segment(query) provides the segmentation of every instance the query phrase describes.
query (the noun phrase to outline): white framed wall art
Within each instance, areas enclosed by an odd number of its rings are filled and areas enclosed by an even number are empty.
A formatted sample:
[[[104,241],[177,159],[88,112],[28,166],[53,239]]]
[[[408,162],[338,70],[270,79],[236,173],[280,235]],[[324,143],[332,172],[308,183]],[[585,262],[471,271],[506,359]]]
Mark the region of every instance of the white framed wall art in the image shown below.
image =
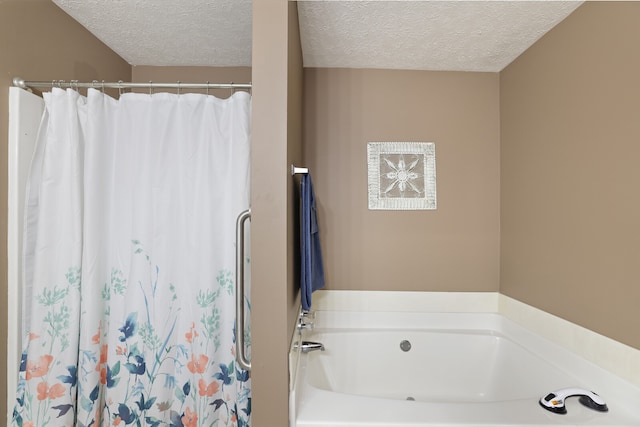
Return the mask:
[[[433,210],[437,209],[436,196],[435,144],[431,142],[371,142],[367,144],[368,167],[368,206],[370,210]]]

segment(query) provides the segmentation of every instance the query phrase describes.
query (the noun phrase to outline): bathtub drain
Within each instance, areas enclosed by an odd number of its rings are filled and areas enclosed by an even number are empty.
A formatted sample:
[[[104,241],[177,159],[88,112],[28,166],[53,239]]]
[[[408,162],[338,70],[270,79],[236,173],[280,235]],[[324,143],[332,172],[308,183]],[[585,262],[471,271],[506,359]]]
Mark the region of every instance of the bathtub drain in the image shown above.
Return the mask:
[[[411,344],[408,340],[404,340],[400,342],[400,347],[402,351],[407,352],[411,349]]]
[[[408,401],[415,401],[415,398],[410,396],[405,399]]]

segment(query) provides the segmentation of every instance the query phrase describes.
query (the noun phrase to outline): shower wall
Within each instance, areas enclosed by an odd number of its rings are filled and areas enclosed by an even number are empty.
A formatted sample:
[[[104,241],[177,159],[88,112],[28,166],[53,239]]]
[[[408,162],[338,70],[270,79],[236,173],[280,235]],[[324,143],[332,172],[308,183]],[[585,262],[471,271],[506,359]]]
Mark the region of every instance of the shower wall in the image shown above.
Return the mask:
[[[6,242],[0,245],[0,314],[0,362],[1,378],[6,371],[7,337],[7,254],[6,250],[7,226],[7,176],[8,90],[12,83],[12,79],[17,76],[30,80],[72,79],[85,80],[102,79],[112,81],[122,80],[126,81],[131,78],[131,66],[56,6],[49,0],[5,0],[0,2],[0,104],[0,167],[3,171],[0,175],[0,241]],[[6,381],[1,381],[0,386],[0,414],[7,414],[7,398]]]
[[[304,135],[303,142],[305,163],[311,168],[318,204],[320,233],[326,272],[326,288],[336,290],[452,291],[497,291],[499,283],[500,129],[499,104],[499,75],[495,73],[478,73],[347,69],[305,69]],[[375,141],[435,142],[437,178],[437,211],[368,211],[367,180],[367,143]]]

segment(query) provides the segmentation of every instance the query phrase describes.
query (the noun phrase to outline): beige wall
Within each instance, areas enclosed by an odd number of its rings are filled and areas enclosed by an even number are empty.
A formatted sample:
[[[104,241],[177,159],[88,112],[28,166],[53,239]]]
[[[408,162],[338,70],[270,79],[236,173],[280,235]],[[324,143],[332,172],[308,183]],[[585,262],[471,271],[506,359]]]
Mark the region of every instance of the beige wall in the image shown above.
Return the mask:
[[[289,10],[288,19],[289,26],[288,43],[288,75],[287,82],[288,86],[287,117],[287,160],[286,169],[288,172],[291,164],[298,165],[302,163],[303,148],[302,143],[303,135],[302,131],[303,125],[302,111],[303,99],[303,76],[302,53],[296,2],[289,1],[288,6]],[[288,203],[287,226],[288,244],[287,260],[288,264],[287,301],[288,324],[287,337],[292,337],[300,307],[299,288],[299,225],[298,217],[299,199],[299,179],[291,177],[288,181],[287,197]]]
[[[499,78],[497,73],[478,73],[337,69],[305,69],[304,138],[304,159],[312,171],[319,212],[320,232],[325,264],[327,289],[419,291],[497,291],[499,284],[499,129]],[[375,141],[422,141],[435,143],[437,178],[437,211],[369,211],[367,195],[367,143]]]
[[[640,25],[640,2],[587,2],[532,47],[501,73],[501,122],[502,224],[501,291],[505,294],[640,349],[640,168],[637,163],[640,158]]]
[[[7,169],[8,89],[11,85],[13,77],[19,76],[27,80],[69,80],[74,79],[88,81],[95,79],[114,81],[121,80],[128,81],[131,76],[131,67],[123,60],[62,11],[49,0],[0,0],[0,169],[0,243],[0,290],[0,314],[0,365],[0,414],[6,414],[6,383],[4,379],[6,370],[7,321],[6,316],[7,294],[6,237],[7,217]]]
[[[253,2],[253,46],[252,69],[253,73],[252,122],[252,264],[251,268],[252,280],[252,421],[254,425],[275,426],[288,426],[288,351],[298,303],[295,279],[294,241],[295,237],[293,214],[296,206],[293,179],[288,171],[289,163],[300,157],[300,111],[298,107],[301,103],[301,55],[299,50],[296,5],[285,0],[266,0]]]

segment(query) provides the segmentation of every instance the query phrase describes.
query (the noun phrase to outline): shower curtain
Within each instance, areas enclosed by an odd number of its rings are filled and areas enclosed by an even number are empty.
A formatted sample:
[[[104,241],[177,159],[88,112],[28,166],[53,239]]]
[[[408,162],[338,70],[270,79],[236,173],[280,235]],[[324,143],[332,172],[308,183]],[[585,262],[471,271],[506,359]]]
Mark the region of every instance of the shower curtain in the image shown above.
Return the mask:
[[[40,129],[26,196],[24,242],[25,348],[23,352],[13,422],[17,426],[248,426],[251,417],[250,376],[234,362],[236,333],[244,333],[249,344],[249,331],[235,331],[235,218],[249,206],[250,94],[239,91],[226,100],[199,94],[123,94],[118,101],[92,88],[85,97],[72,90],[55,89],[44,95],[46,108]]]

